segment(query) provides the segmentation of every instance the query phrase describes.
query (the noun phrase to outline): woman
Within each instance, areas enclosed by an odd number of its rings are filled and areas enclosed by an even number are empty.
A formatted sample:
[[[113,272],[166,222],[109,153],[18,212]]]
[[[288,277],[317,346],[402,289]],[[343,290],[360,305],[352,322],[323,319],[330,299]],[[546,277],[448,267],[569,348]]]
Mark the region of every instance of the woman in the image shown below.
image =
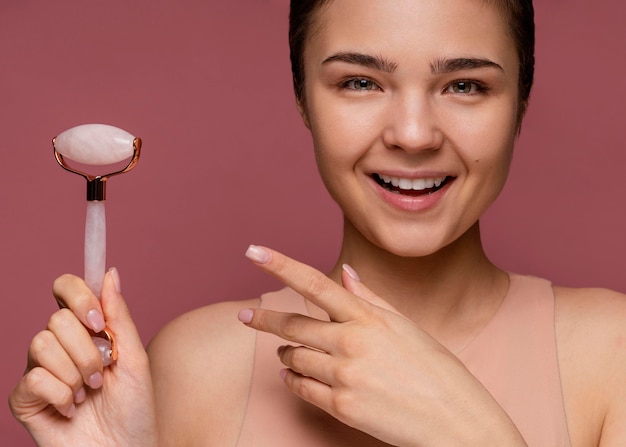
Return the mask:
[[[553,288],[547,281],[510,274],[491,263],[482,249],[478,221],[502,189],[527,103],[533,74],[533,31],[531,1],[483,0],[348,0],[292,1],[290,38],[297,105],[306,126],[311,130],[321,177],[344,214],[344,239],[337,263],[328,276],[264,247],[250,246],[246,256],[289,287],[246,302],[220,303],[181,316],[162,330],[145,353],[120,293],[120,278],[114,269],[105,276],[101,305],[79,278],[67,275],[56,280],[53,294],[68,306],[52,316],[48,328],[33,339],[27,372],[10,397],[13,412],[41,445],[402,446],[479,445],[621,446],[626,444],[626,387],[623,382],[626,299],[607,290]],[[105,370],[85,328],[100,331],[106,324],[115,334],[119,352],[118,362]]]

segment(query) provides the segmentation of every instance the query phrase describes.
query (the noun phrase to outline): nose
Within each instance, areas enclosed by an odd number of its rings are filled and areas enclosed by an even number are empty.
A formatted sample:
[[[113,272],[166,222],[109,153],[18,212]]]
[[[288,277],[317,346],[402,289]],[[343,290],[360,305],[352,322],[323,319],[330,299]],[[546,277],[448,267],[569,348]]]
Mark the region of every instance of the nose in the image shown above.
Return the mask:
[[[441,146],[443,141],[443,133],[438,120],[436,111],[432,101],[427,94],[421,94],[417,92],[412,93],[396,94],[388,104],[388,108],[385,112],[385,125],[382,138],[387,148],[394,149],[400,149],[410,153],[415,153],[438,150]]]

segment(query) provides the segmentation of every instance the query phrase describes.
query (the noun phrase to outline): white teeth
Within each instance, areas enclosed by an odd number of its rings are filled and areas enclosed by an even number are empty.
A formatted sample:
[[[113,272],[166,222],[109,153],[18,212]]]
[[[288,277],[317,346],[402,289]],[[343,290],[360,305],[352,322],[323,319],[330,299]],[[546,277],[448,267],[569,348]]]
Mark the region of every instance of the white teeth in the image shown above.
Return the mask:
[[[405,179],[403,178],[399,180],[399,188],[402,189],[407,190],[412,189],[413,185],[413,181],[409,179]]]
[[[438,187],[442,184],[446,177],[434,178],[411,179],[405,178],[396,177],[385,175],[379,175],[383,182],[389,184],[390,182],[393,186],[403,190],[420,190],[429,189],[434,187]]]
[[[429,186],[428,187],[429,182],[425,179],[415,179],[411,182],[412,184],[412,188],[410,189],[417,190],[422,190],[428,188]],[[433,184],[434,186],[434,181]],[[408,189],[410,188],[405,188]]]

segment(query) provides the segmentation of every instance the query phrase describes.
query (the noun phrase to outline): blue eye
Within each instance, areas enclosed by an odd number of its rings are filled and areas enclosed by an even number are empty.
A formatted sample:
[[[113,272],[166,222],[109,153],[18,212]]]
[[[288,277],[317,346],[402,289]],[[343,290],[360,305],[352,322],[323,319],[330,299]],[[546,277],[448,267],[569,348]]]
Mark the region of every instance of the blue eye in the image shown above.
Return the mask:
[[[363,78],[352,78],[345,81],[341,84],[342,87],[350,90],[363,91],[378,90],[381,88],[377,84],[370,80]]]

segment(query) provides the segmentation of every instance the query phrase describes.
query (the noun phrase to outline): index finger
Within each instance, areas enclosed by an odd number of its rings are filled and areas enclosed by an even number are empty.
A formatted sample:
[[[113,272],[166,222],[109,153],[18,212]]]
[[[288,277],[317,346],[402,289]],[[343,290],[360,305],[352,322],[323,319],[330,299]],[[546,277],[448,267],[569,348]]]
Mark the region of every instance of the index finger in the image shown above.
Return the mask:
[[[105,329],[105,323],[100,302],[82,279],[73,275],[65,274],[55,280],[53,286],[53,294],[60,307],[64,307],[71,310],[85,326],[98,333]]]
[[[364,301],[360,299],[329,278],[323,273],[312,267],[288,257],[276,251],[260,246],[250,245],[245,255],[261,268],[327,312],[332,321],[339,322],[344,322],[356,319],[361,315]]]

